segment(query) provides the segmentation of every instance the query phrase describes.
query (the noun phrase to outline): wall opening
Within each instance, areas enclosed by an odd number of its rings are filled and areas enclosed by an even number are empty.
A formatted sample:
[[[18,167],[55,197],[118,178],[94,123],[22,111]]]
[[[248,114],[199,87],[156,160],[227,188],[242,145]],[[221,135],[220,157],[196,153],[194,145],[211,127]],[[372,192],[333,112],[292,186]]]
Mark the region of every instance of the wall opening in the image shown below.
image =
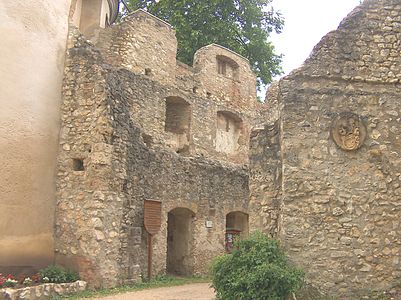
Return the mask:
[[[75,158],[77,159],[73,159],[72,164],[74,172],[75,171],[84,171],[84,164],[83,159],[79,159]]]
[[[167,230],[167,274],[181,275],[184,276],[193,274],[194,267],[193,250],[193,221],[195,214],[190,210],[186,208],[175,208],[168,213]]]
[[[151,135],[144,133],[142,133],[141,136],[144,143],[148,148],[151,148],[153,144],[153,137]]]
[[[172,96],[166,98],[165,126],[166,138],[167,146],[173,149],[178,153],[185,153],[189,151],[190,128],[191,116],[191,108],[190,104],[180,97],[176,97]]]
[[[249,218],[248,214],[241,212],[237,211],[235,212],[231,212],[226,215],[226,231],[225,238],[226,236],[225,247],[227,252],[231,252],[233,248],[234,241],[239,238],[246,238],[249,234]]]
[[[224,111],[219,111],[217,114],[217,119],[216,142],[216,151],[229,154],[233,154],[237,152],[240,145],[240,139],[243,134],[243,124],[242,119],[230,112]]]
[[[217,57],[216,55],[217,67],[217,73],[224,76],[235,80],[239,80],[239,65],[232,59],[228,57],[222,55],[218,55]]]

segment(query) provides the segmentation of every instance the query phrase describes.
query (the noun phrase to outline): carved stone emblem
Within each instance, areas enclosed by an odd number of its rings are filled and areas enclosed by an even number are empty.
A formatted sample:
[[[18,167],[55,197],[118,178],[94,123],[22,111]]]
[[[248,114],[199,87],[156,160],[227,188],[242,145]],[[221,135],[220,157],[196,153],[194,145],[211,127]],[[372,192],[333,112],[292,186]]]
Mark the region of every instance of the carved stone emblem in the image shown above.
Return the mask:
[[[334,120],[332,124],[331,131],[331,135],[334,141],[341,149],[349,151],[356,150],[361,147],[366,137],[366,128],[362,121],[361,117],[355,114],[351,113],[340,113]]]

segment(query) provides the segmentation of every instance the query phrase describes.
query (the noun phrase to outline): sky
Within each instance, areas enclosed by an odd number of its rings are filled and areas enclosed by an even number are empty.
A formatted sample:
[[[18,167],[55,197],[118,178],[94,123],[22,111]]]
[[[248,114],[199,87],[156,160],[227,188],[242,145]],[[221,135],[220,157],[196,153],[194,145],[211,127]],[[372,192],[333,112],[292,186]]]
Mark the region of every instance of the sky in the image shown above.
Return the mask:
[[[343,18],[347,16],[356,6],[360,4],[360,0],[273,0],[272,5],[276,11],[280,11],[285,19],[285,23],[283,31],[277,35],[272,33],[271,40],[276,49],[276,54],[283,54],[283,67],[285,75],[294,69],[300,66],[309,55],[314,47],[326,33],[336,29]]]

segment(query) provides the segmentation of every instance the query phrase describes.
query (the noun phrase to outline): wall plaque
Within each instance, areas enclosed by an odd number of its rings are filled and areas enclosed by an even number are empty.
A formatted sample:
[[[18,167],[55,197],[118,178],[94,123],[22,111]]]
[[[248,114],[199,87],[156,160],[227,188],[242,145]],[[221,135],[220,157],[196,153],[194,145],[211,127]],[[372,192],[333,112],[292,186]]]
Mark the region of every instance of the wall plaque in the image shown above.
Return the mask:
[[[351,151],[356,150],[361,147],[366,137],[367,131],[365,126],[360,116],[352,113],[346,112],[338,115],[333,121],[331,129],[331,136],[338,147],[344,150]]]
[[[161,224],[161,202],[157,201],[149,200],[145,200],[144,203],[144,225],[146,230],[150,235],[154,235],[160,230]]]

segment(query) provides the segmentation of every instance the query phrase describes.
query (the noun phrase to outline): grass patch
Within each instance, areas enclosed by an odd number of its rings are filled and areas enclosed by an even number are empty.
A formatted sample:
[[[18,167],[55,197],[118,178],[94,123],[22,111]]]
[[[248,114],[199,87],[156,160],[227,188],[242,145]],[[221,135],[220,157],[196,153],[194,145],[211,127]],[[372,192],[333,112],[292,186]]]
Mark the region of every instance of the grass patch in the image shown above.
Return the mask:
[[[95,290],[88,290],[78,293],[69,295],[59,296],[53,297],[52,300],[68,299],[73,300],[85,298],[101,297],[118,294],[154,288],[175,286],[193,283],[205,283],[210,282],[211,278],[207,277],[200,276],[186,277],[162,276],[158,276],[148,281],[144,281],[139,283],[128,285],[124,285],[112,288],[107,288]]]

